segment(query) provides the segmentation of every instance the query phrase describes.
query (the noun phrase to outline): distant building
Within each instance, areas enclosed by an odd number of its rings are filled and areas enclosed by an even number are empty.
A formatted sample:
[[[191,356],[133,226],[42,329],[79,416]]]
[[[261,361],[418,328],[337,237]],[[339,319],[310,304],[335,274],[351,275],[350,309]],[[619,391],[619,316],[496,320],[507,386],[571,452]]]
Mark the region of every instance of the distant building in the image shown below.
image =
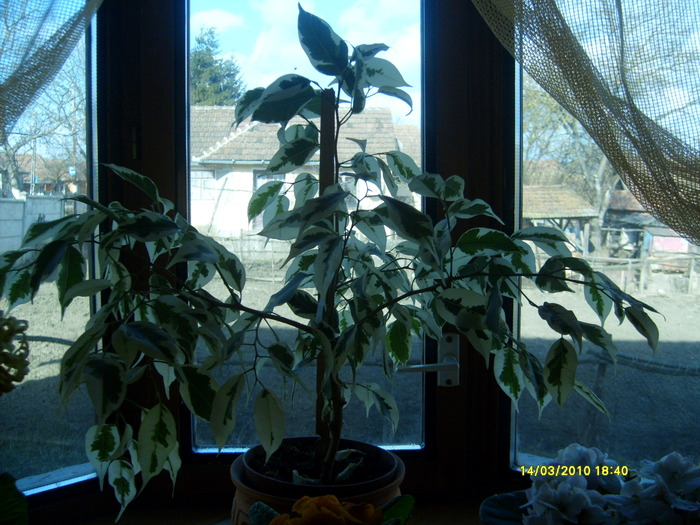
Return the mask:
[[[234,128],[234,107],[218,106],[192,106],[190,115],[191,187],[191,218],[193,225],[205,233],[220,236],[238,235],[242,231],[258,230],[261,226],[259,221],[249,222],[247,216],[248,202],[254,191],[269,180],[284,180],[290,183],[303,171],[318,175],[318,154],[305,169],[284,175],[264,175],[265,168],[278,149],[277,132],[279,125],[246,122]],[[368,108],[343,126],[339,144],[339,157],[341,161],[350,160],[361,148],[349,138],[367,139],[367,153],[376,153],[398,150],[409,154],[420,166],[420,134],[416,126],[400,126],[394,125],[390,110]],[[406,199],[412,198],[407,188],[403,188],[401,195]]]

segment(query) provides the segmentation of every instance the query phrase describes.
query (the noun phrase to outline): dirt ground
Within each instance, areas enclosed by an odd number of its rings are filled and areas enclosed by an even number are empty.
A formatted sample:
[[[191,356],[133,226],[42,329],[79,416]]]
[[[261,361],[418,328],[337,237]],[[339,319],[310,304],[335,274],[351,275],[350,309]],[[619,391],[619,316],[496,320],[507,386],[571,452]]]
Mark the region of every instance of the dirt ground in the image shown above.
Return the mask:
[[[613,332],[623,359],[615,366],[584,356],[580,362],[581,379],[599,394],[612,414],[609,419],[573,395],[563,409],[550,405],[539,417],[532,401],[523,396],[516,416],[518,449],[525,453],[552,456],[560,448],[574,441],[601,448],[620,461],[632,463],[643,457],[656,459],[673,450],[698,457],[697,434],[700,429],[700,307],[697,296],[668,291],[670,287],[651,284],[646,292],[635,295],[661,312],[655,319],[660,328],[661,342],[655,357],[634,329],[624,326]],[[63,409],[57,396],[57,376],[61,357],[68,344],[78,336],[87,319],[87,302],[73,304],[62,320],[53,295],[45,289],[36,298],[33,305],[24,305],[13,312],[14,316],[29,319],[31,335],[31,374],[13,392],[0,398],[0,471],[11,471],[17,477],[31,476],[61,466],[85,462],[83,438],[86,429],[93,424],[86,395],[79,391]],[[349,419],[361,422],[356,428],[373,430],[375,439],[419,443],[422,414],[420,404],[421,380],[415,374],[401,374],[393,386],[402,416],[397,433],[393,435],[387,422],[376,414],[366,423],[364,405],[355,401],[350,408]],[[553,339],[533,308],[525,308],[522,318],[522,334],[529,347],[544,355]],[[312,412],[304,406],[304,395],[299,391],[289,400],[292,416],[287,428],[312,428],[306,416]],[[246,297],[268,298],[275,283],[251,280]],[[243,410],[238,416],[242,422],[235,438],[245,443],[255,439],[251,432],[250,413]],[[563,305],[578,312],[584,307],[582,298],[570,294],[558,295]],[[381,381],[380,366],[368,366],[368,380]],[[546,297],[533,289],[526,292],[534,301],[555,300],[555,296]],[[206,443],[209,434],[205,425],[199,425],[199,440]],[[611,317],[606,327],[611,330],[617,321]],[[639,369],[651,366],[655,371]],[[661,368],[659,362],[671,365]]]

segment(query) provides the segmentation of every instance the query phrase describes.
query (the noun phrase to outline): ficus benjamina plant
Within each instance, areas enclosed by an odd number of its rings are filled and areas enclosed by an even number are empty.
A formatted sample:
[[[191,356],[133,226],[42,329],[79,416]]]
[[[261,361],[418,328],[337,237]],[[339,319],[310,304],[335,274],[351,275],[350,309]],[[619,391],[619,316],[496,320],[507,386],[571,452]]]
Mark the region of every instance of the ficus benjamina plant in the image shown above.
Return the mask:
[[[319,152],[318,176],[303,172],[293,182],[269,181],[254,192],[248,206],[248,218],[263,217],[261,236],[290,242],[284,283],[263,308],[251,308],[245,301],[246,274],[241,260],[213,238],[201,233],[176,212],[148,177],[118,166],[110,166],[114,174],[144,193],[151,206],[132,210],[117,202],[105,204],[81,196],[74,199],[88,205],[88,211],[31,226],[20,249],[4,253],[0,261],[0,287],[9,307],[31,300],[44,282],[55,281],[61,310],[79,296],[98,297],[99,305],[80,336],[62,358],[59,389],[63,399],[85,384],[97,415],[97,424],[87,432],[87,454],[102,481],[106,476],[123,508],[152,477],[167,469],[174,481],[179,467],[178,434],[168,395],[176,388],[183,403],[197,417],[209,422],[217,445],[222,448],[235,426],[237,405],[252,398],[259,440],[269,457],[280,445],[285,433],[285,416],[277,395],[260,380],[255,368],[266,364],[291,381],[297,380],[300,367],[315,367],[315,416],[321,481],[332,484],[346,401],[361,388],[363,401],[396,421],[396,404],[388,393],[360,383],[357,373],[369,355],[380,354],[387,376],[410,357],[412,333],[438,339],[446,325],[461,332],[474,351],[482,355],[500,387],[516,403],[525,391],[543,408],[552,400],[561,406],[574,391],[605,412],[599,397],[577,379],[576,368],[586,340],[616,357],[612,338],[602,325],[609,315],[631,322],[655,349],[659,333],[648,313],[655,310],[629,295],[571,251],[567,237],[557,229],[530,226],[511,233],[477,224],[503,224],[485,201],[465,197],[464,178],[424,173],[408,155],[399,151],[369,152],[367,138],[353,137],[358,151],[349,159],[338,159],[338,134],[372,95],[394,97],[412,106],[403,77],[392,64],[379,56],[389,48],[383,44],[350,46],[327,23],[299,7],[299,40],[314,69],[327,78],[323,84],[296,74],[283,75],[267,87],[248,90],[235,109],[236,125],[246,120],[279,124],[279,149],[267,166],[268,175],[298,172]],[[600,323],[581,322],[573,312],[553,302],[523,305],[536,307],[556,337],[544,361],[531,353],[505,319],[504,300],[522,301],[523,280],[553,294],[581,289]],[[130,384],[147,380],[161,392],[153,406],[136,405],[141,419],[133,425],[118,416],[129,396]],[[282,337],[265,346],[248,344],[250,334],[277,326],[296,331],[291,345]],[[402,184],[421,197],[437,201],[441,219],[435,220],[400,196]],[[214,371],[233,361],[241,365],[238,372],[218,381]],[[216,295],[205,287],[216,277],[226,293]],[[87,271],[88,252],[95,252],[95,271]],[[548,254],[544,264],[536,264],[535,248]],[[457,224],[464,233],[452,236]]]

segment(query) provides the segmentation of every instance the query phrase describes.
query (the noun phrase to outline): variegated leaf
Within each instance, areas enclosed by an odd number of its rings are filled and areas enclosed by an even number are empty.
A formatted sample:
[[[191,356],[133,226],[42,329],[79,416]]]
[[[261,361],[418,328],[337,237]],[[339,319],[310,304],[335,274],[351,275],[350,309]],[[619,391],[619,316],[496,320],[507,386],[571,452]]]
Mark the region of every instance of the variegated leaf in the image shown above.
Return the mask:
[[[138,460],[142,470],[143,485],[146,485],[149,480],[163,470],[166,460],[177,445],[177,435],[174,417],[164,404],[158,404],[152,408],[144,410],[141,425],[138,436]]]
[[[283,407],[277,397],[269,390],[263,389],[257,397],[254,404],[254,420],[257,432],[258,438],[266,453],[267,460],[280,446],[284,437],[285,429],[285,419]]]

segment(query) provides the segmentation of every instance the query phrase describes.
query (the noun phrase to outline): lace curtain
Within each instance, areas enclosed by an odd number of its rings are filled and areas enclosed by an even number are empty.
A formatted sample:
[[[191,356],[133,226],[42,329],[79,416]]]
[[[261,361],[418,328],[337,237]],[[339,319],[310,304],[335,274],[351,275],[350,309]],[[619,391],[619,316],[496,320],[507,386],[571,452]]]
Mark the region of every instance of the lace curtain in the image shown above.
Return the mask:
[[[102,0],[1,0],[0,5],[0,130],[6,133],[12,128],[24,111],[53,79],[85,32],[86,28]]]
[[[662,222],[695,244],[700,243],[700,2],[677,0],[472,0],[494,33],[535,81],[580,122],[600,147],[624,182],[646,210]]]

